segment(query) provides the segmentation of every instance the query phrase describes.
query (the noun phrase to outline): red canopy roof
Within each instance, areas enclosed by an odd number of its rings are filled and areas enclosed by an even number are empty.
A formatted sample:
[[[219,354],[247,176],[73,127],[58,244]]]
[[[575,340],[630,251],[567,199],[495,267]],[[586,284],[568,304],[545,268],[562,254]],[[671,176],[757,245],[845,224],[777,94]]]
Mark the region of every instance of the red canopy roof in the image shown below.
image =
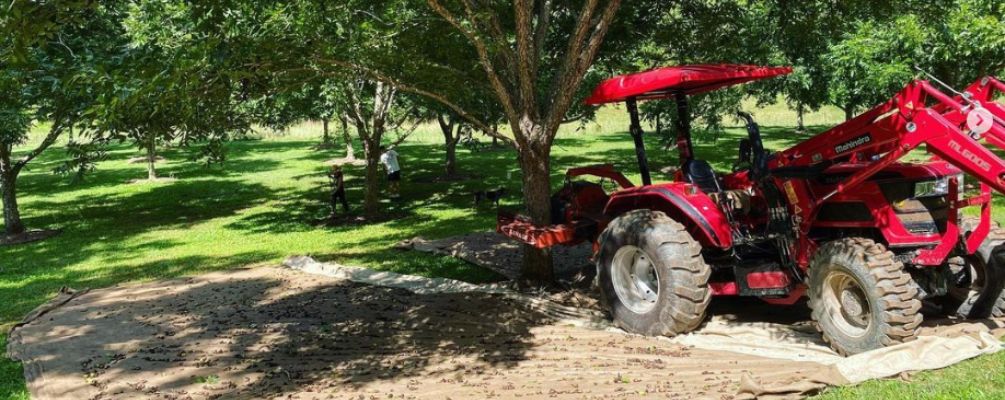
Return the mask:
[[[707,92],[724,87],[761,79],[792,73],[792,67],[769,67],[745,65],[718,64],[720,65],[690,65],[658,68],[648,71],[618,76],[608,79],[597,86],[591,95],[585,100],[585,104],[594,105],[623,101],[633,97],[643,100],[670,97],[677,93],[692,95]]]

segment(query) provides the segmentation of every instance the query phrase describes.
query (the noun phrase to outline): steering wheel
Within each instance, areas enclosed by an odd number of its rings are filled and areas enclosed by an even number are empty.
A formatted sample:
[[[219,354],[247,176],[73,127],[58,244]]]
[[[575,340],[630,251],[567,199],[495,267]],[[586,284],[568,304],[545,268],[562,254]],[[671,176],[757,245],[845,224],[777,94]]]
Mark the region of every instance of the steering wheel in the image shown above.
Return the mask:
[[[752,164],[748,161],[741,161],[739,160],[733,163],[731,168],[733,173],[739,172],[743,170],[748,170],[751,168]]]
[[[611,193],[617,190],[618,187],[615,181],[602,177],[597,181],[597,183],[605,193]]]

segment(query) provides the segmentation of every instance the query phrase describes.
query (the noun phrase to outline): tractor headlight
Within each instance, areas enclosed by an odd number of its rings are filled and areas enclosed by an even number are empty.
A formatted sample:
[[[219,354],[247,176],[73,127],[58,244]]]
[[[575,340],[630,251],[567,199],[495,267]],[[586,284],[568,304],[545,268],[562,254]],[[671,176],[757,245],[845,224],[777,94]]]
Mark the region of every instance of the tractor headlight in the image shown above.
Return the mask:
[[[942,177],[934,180],[916,182],[914,186],[914,198],[931,197],[946,196],[949,191],[949,187],[950,177]],[[963,188],[963,174],[956,176],[960,190]]]
[[[914,186],[914,191],[913,198],[944,196],[948,193],[948,180],[944,178],[940,178],[935,180],[916,182]]]

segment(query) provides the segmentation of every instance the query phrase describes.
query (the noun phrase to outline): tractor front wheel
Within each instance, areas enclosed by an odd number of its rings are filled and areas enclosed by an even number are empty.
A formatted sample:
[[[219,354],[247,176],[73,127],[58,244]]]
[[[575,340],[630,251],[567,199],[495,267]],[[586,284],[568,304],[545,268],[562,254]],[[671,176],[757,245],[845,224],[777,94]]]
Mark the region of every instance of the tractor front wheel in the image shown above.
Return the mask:
[[[700,325],[712,295],[707,283],[711,272],[701,255],[701,248],[682,225],[658,211],[636,210],[625,214],[613,220],[600,236],[600,248],[597,259],[602,300],[617,326],[629,332],[650,336],[664,335],[670,336],[691,331]]]
[[[846,238],[827,243],[818,249],[810,264],[808,295],[813,318],[824,339],[835,350],[844,355],[850,355],[890,345],[915,339],[919,325],[922,321],[921,302],[918,298],[918,288],[904,268],[883,245],[865,238]]]
[[[955,257],[949,261],[952,279],[944,307],[946,314],[955,315],[959,317],[976,319],[987,318],[989,315],[978,315],[972,313],[974,305],[985,289],[992,252],[997,248],[1005,244],[1005,230],[994,225],[974,255]],[[991,309],[991,317],[1005,317],[1005,290],[999,296]],[[976,221],[969,224],[976,227]]]

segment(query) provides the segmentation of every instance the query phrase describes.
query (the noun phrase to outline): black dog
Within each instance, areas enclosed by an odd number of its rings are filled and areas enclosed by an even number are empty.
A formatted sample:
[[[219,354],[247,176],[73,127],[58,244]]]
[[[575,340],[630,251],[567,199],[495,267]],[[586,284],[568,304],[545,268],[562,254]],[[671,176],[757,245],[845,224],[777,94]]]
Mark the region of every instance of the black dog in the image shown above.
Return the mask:
[[[507,190],[504,188],[497,188],[499,189],[484,191],[478,191],[474,192],[474,201],[476,206],[480,204],[483,200],[487,200],[492,202],[497,208],[500,200],[507,194]]]

